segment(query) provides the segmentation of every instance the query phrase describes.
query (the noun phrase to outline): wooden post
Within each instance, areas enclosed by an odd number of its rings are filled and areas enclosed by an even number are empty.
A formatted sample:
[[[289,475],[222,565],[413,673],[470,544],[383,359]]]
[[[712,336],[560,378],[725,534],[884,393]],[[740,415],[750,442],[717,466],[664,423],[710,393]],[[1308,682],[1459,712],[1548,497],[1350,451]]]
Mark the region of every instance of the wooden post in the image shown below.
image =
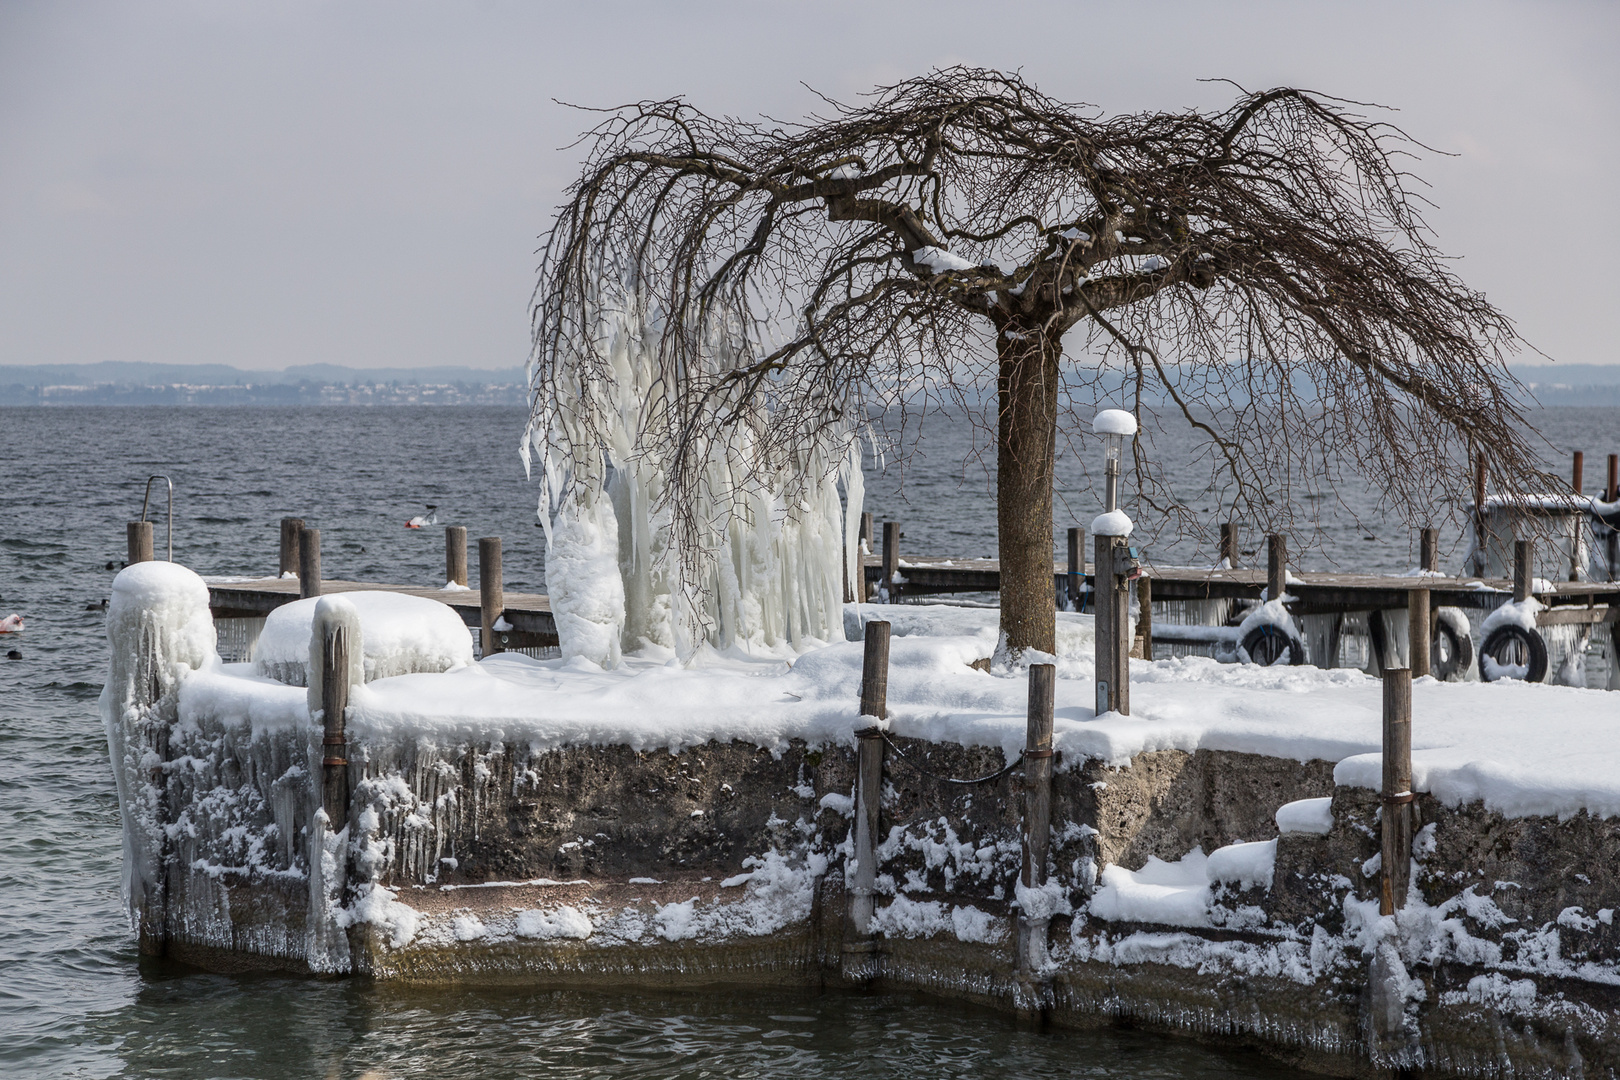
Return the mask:
[[[1391,915],[1405,903],[1409,884],[1412,835],[1411,748],[1411,673],[1409,669],[1389,668],[1383,674],[1383,794],[1380,909],[1382,915]]]
[[[1067,531],[1067,578],[1068,598],[1071,611],[1080,611],[1084,608],[1082,601],[1085,569],[1083,556],[1085,537],[1085,529],[1080,527],[1070,527]]]
[[[446,526],[445,533],[446,568],[446,582],[456,584],[464,587],[468,585],[467,530],[461,526]]]
[[[1487,565],[1487,538],[1485,505],[1487,472],[1486,459],[1482,453],[1475,457],[1474,495],[1475,565],[1472,572],[1477,576],[1483,576]]]
[[[887,521],[883,524],[882,545],[882,586],[888,592],[888,603],[898,602],[899,586],[894,580],[898,575],[900,528],[899,522]]]
[[[501,543],[500,537],[486,537],[479,540],[480,568],[481,650],[485,657],[504,651],[498,640],[499,633],[494,626],[503,619],[504,601],[502,570]]]
[[[1150,578],[1145,574],[1137,579],[1138,619],[1135,643],[1131,655],[1146,660],[1153,660],[1152,605],[1152,583]]]
[[[302,518],[284,517],[280,520],[278,577],[284,578],[290,574],[296,577],[300,569],[300,542],[305,523]]]
[[[1286,594],[1287,578],[1287,547],[1285,534],[1269,534],[1267,540],[1268,570],[1267,601],[1276,600]]]
[[[1022,826],[1022,857],[1020,879],[1025,889],[1039,889],[1046,884],[1050,834],[1053,721],[1055,694],[1055,665],[1034,663],[1029,669],[1026,748],[1023,755],[1025,796]],[[1018,970],[1026,977],[1045,966],[1049,918],[1044,912],[1034,918],[1022,911],[1018,921]]]
[[[1607,458],[1607,481],[1605,501],[1614,502],[1620,499],[1620,454],[1609,454]]]
[[[1605,493],[1605,501],[1612,503],[1620,500],[1620,454],[1609,454],[1607,458],[1607,485]],[[1617,565],[1620,561],[1620,530],[1610,528],[1605,539],[1608,573],[1608,581],[1615,581],[1620,570]],[[1611,659],[1611,664],[1618,662]]]
[[[154,538],[153,523],[149,521],[134,521],[128,523],[126,532],[127,546],[127,563],[131,565],[146,561],[154,561]]]
[[[1438,546],[1439,540],[1438,529],[1431,527],[1420,530],[1420,569],[1427,571],[1435,571],[1439,569],[1439,555]]]
[[[1408,595],[1409,635],[1409,669],[1411,679],[1431,675],[1431,654],[1433,635],[1431,623],[1430,591],[1424,588],[1410,590]]]
[[[1096,711],[1100,714],[1109,710],[1129,715],[1129,652],[1130,646],[1128,588],[1123,566],[1124,537],[1096,536],[1094,542],[1093,598],[1095,635]]]
[[[1579,497],[1583,492],[1584,451],[1574,451],[1572,463],[1572,492]]]
[[[869,935],[873,911],[876,873],[875,838],[879,835],[883,756],[882,728],[875,722],[857,723],[856,829],[855,844],[856,871],[848,909],[854,935],[861,937]],[[882,720],[886,718],[886,688],[891,626],[886,620],[866,623],[860,703],[861,719]]]
[[[299,545],[299,589],[301,598],[308,598],[322,594],[321,556],[320,551],[320,529],[303,528],[300,532]]]
[[[343,626],[333,625],[327,627],[322,650],[321,694],[324,728],[322,774],[323,807],[329,820],[329,828],[333,833],[341,830],[346,826],[349,797],[346,752],[345,714],[349,696],[350,660],[350,644]]]
[[[1219,558],[1226,560],[1229,566],[1234,568],[1239,565],[1239,542],[1238,523],[1233,520],[1220,524],[1220,547]]]
[[[1533,573],[1534,569],[1533,542],[1529,540],[1517,540],[1515,544],[1515,553],[1513,587],[1514,602],[1522,602],[1530,597],[1533,591]]]

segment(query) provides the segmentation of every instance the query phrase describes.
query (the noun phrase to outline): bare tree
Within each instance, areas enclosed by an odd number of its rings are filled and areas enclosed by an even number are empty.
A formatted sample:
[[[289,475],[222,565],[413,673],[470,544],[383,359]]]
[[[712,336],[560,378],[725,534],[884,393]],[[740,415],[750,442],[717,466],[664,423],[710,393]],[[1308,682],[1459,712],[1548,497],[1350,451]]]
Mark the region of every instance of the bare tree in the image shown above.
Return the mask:
[[[608,363],[589,343],[604,267],[629,276],[667,315],[659,365],[672,406],[653,435],[674,458],[669,490],[678,520],[704,471],[683,448],[732,424],[749,424],[763,452],[788,462],[799,446],[920,386],[965,403],[971,387],[995,382],[1001,626],[1010,648],[1053,650],[1053,463],[1061,409],[1063,335],[1080,323],[1097,362],[1124,370],[1134,411],[1155,400],[1198,431],[1237,508],[1273,516],[1293,484],[1326,484],[1347,461],[1382,479],[1389,504],[1409,520],[1432,509],[1462,452],[1484,454],[1497,478],[1513,483],[1537,474],[1505,356],[1520,344],[1509,320],[1453,274],[1433,245],[1403,163],[1419,147],[1396,128],[1364,118],[1356,104],[1290,88],[1246,93],[1223,113],[1152,113],[1108,118],[1043,95],[1017,75],[955,67],[879,90],[858,106],[829,102],[829,115],[789,124],[709,117],[678,99],[617,108],[586,137],[586,166],[546,239],[533,312],[535,394],[572,393],[580,371]],[[1183,509],[1137,445],[1138,497],[1163,512]],[[717,367],[704,357],[720,346],[737,360]]]

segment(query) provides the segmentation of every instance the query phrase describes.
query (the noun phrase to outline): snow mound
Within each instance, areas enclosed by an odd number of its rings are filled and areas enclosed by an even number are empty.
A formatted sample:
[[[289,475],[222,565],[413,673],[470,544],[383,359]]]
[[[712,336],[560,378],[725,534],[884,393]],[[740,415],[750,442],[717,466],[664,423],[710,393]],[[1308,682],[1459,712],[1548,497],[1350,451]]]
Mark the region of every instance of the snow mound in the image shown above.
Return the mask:
[[[289,685],[308,686],[311,637],[318,603],[340,599],[358,614],[365,681],[418,672],[442,673],[474,662],[470,633],[459,615],[447,605],[430,599],[383,591],[357,591],[329,597],[314,597],[281,606],[269,615],[254,652],[255,673]]]
[[[1108,536],[1129,537],[1134,528],[1134,524],[1129,516],[1122,510],[1114,510],[1100,515],[1093,519],[1090,526],[1090,533],[1095,536]]]
[[[1131,412],[1120,409],[1106,409],[1097,414],[1093,422],[1093,431],[1098,434],[1115,434],[1129,437],[1137,434],[1138,426],[1135,416]]]
[[[1326,835],[1331,832],[1333,821],[1331,796],[1298,800],[1285,804],[1276,811],[1275,820],[1281,833],[1302,833],[1318,835]]]
[[[912,258],[920,265],[926,267],[936,274],[952,271],[974,269],[979,265],[969,260],[963,258],[948,250],[934,246],[924,246],[912,251]]]

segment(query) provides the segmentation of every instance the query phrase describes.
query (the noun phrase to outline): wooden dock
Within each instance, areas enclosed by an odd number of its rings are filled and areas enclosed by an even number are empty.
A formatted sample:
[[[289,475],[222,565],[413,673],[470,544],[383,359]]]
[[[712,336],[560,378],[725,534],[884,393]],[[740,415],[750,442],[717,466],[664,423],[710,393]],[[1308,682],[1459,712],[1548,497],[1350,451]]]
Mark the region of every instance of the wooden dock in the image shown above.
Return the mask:
[[[215,618],[263,618],[276,608],[301,598],[299,580],[292,578],[268,578],[255,580],[228,579],[208,582],[211,612]],[[512,649],[554,646],[558,643],[556,628],[547,595],[504,592],[502,616],[512,629],[496,632],[503,648]],[[389,591],[436,600],[452,607],[470,628],[480,628],[482,612],[479,589],[447,589],[323,579],[321,585],[323,595],[362,591]]]

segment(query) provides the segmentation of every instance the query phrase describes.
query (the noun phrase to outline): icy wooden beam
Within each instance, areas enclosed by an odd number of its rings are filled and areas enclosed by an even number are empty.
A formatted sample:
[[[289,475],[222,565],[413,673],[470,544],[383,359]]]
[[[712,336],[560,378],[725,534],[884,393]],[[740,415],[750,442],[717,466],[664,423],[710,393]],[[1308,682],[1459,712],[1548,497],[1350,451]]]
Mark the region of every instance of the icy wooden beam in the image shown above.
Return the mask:
[[[349,797],[345,723],[351,671],[350,651],[360,643],[349,641],[346,627],[328,623],[323,638],[321,661],[321,699],[323,716],[322,804],[333,832],[341,831],[346,826]]]
[[[1040,890],[1046,885],[1050,834],[1053,724],[1055,697],[1055,665],[1034,663],[1029,669],[1026,745],[1023,756],[1025,803],[1022,824],[1022,856],[1020,880],[1026,890]],[[1043,968],[1047,962],[1046,947],[1049,919],[1045,912],[1020,912],[1018,924],[1018,971],[1026,980]]]
[[[304,528],[300,531],[299,546],[299,579],[300,599],[321,595],[321,573],[320,530]]]
[[[479,540],[480,565],[480,587],[481,647],[482,655],[487,657],[503,650],[499,641],[499,633],[495,627],[503,619],[504,605],[502,570],[501,541],[499,537],[486,537]]]
[[[284,517],[280,519],[278,577],[285,577],[289,574],[297,576],[300,571],[301,534],[305,526],[304,520],[296,517]]]
[[[1412,672],[1405,668],[1388,668],[1383,674],[1382,792],[1383,796],[1381,866],[1381,915],[1391,915],[1405,903],[1409,883],[1412,836],[1411,697]]]
[[[466,587],[468,583],[467,539],[467,529],[461,526],[447,526],[445,530],[446,560],[446,582]]]
[[[855,934],[860,937],[868,936],[873,913],[876,872],[875,843],[879,832],[883,758],[882,728],[873,722],[866,722],[857,727],[857,771],[855,829],[856,874],[849,900],[850,921]],[[886,719],[886,693],[891,625],[884,620],[866,623],[865,631],[862,680],[859,705],[861,719],[874,721]]]
[[[153,561],[154,555],[153,522],[141,520],[127,523],[127,563],[133,565],[142,562]]]

